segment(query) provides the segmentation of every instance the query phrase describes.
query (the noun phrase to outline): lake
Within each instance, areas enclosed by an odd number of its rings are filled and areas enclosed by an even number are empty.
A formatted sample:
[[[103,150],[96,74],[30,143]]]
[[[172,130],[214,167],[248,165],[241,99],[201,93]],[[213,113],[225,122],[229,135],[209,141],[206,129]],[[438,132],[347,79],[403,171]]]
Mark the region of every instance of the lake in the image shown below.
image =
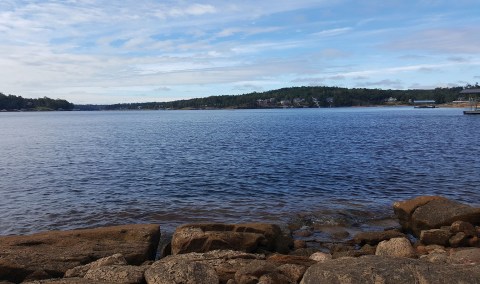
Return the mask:
[[[463,115],[461,109],[414,109],[409,107],[393,108],[284,109],[264,110],[52,112],[0,113],[0,235],[23,234],[56,229],[70,229],[129,223],[159,223],[163,231],[172,232],[177,225],[190,222],[246,222],[250,221],[287,222],[301,218],[320,224],[339,224],[356,226],[367,221],[387,219],[392,216],[392,202],[420,195],[440,195],[473,205],[480,204],[480,117]]]

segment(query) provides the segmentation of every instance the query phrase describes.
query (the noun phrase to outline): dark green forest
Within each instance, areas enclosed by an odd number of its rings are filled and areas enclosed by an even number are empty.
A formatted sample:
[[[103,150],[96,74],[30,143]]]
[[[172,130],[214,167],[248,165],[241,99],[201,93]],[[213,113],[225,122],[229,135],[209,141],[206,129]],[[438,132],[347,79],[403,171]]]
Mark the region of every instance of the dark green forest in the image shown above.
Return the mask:
[[[478,83],[474,86],[468,85],[464,87],[440,88],[428,90],[391,90],[356,88],[328,87],[324,86],[314,87],[295,87],[285,88],[263,92],[256,92],[239,95],[231,95],[213,96],[168,102],[156,102],[103,105],[74,105],[66,100],[45,98],[29,99],[18,96],[0,94],[0,110],[12,111],[18,110],[122,110],[145,109],[149,110],[164,109],[212,109],[231,108],[240,109],[245,108],[249,109],[256,108],[279,108],[292,107],[296,108],[313,107],[338,107],[361,106],[390,105],[405,105],[410,104],[415,100],[433,100],[438,104],[448,103],[458,99],[468,99],[459,97],[459,92],[465,88],[478,87]]]
[[[51,99],[46,97],[42,98],[32,99],[24,98],[20,96],[10,95],[5,95],[2,93],[0,93],[0,111],[35,111],[58,110],[72,110],[75,106],[73,104],[65,100],[59,99]]]
[[[366,106],[394,104],[408,104],[415,100],[435,100],[437,104],[447,103],[458,99],[459,93],[464,87],[444,88],[438,88],[430,90],[390,90],[358,88],[324,87],[292,87],[262,92],[256,92],[240,95],[232,95],[214,96],[166,102],[132,103],[124,104],[102,105],[76,105],[75,108],[82,110],[113,110],[146,109],[192,109],[243,108],[269,108],[292,107],[333,107]]]

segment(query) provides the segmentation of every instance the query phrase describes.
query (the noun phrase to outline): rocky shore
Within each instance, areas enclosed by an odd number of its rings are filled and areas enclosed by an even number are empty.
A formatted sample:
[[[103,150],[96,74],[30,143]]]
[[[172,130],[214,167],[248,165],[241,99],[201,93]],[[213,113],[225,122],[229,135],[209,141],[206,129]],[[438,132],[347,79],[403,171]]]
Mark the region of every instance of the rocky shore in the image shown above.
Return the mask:
[[[346,240],[337,242],[327,242],[314,239],[317,228],[306,226],[281,226],[274,224],[255,223],[245,224],[187,224],[177,228],[170,241],[159,246],[160,226],[155,224],[130,225],[67,231],[55,231],[23,236],[0,236],[0,283],[79,283],[222,283],[235,284],[260,283],[480,283],[480,209],[438,196],[423,196],[393,203],[393,210],[400,226],[376,232],[361,232],[351,237],[338,231]]]

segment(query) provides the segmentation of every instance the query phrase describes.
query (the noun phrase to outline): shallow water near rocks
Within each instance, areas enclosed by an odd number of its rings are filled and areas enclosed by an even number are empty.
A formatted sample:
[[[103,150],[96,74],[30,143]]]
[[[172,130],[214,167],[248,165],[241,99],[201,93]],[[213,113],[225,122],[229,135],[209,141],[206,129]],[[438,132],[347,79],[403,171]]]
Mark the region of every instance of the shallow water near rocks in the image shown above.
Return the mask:
[[[461,109],[365,108],[341,108],[337,109],[293,109],[261,110],[83,112],[0,113],[0,235],[33,233],[38,231],[81,228],[130,223],[159,223],[164,232],[172,232],[177,225],[193,222],[249,222],[254,221],[284,223],[300,222],[320,228],[340,226],[354,230],[370,230],[392,226],[392,202],[420,195],[440,195],[473,205],[480,204],[480,164],[478,142],[480,138],[480,117],[464,116]]]

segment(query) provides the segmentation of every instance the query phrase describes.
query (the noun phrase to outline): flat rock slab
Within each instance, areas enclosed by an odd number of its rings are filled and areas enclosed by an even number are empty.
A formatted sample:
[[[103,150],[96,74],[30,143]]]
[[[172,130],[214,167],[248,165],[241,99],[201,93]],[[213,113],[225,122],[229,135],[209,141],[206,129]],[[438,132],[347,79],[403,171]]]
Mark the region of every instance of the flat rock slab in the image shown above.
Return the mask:
[[[10,236],[0,237],[0,280],[6,280],[14,282],[51,278],[62,277],[68,269],[89,263],[98,259],[118,253],[123,254],[129,264],[138,265],[145,261],[154,259],[160,236],[159,225],[151,224],[129,225],[66,231],[53,231],[25,236]]]
[[[289,237],[285,236],[278,225],[261,223],[231,224],[208,223],[204,224],[189,224],[178,227],[175,232],[172,239],[172,251],[173,255],[192,252],[206,252],[216,250],[234,250],[248,252],[255,252],[262,250],[284,253],[288,252],[290,246],[293,246],[293,240]]]
[[[416,283],[428,284],[451,283],[480,283],[480,266],[472,265],[451,265],[431,263],[413,259],[401,258],[392,258],[380,256],[363,256],[365,257],[339,259],[313,265],[305,273],[301,282],[303,284],[332,283],[346,284],[369,283],[389,283],[393,284]]]

